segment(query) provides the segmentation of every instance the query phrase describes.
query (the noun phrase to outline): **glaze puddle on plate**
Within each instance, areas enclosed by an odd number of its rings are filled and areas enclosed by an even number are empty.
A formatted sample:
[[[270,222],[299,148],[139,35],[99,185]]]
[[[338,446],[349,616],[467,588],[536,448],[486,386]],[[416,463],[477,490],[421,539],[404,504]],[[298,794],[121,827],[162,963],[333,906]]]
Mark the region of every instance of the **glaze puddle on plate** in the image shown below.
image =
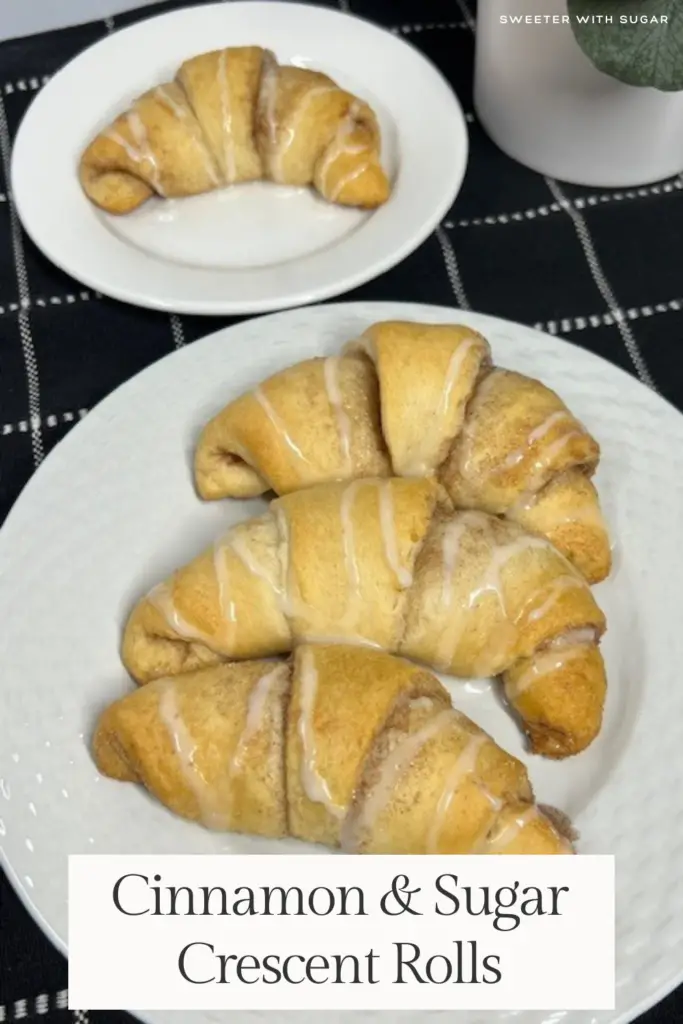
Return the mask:
[[[233,186],[200,196],[171,200],[154,199],[127,217],[117,217],[100,214],[105,225],[121,239],[155,256],[178,264],[221,270],[264,267],[285,263],[327,248],[353,232],[372,216],[370,212],[336,206],[328,203],[307,188],[293,188],[265,182],[255,182]]]

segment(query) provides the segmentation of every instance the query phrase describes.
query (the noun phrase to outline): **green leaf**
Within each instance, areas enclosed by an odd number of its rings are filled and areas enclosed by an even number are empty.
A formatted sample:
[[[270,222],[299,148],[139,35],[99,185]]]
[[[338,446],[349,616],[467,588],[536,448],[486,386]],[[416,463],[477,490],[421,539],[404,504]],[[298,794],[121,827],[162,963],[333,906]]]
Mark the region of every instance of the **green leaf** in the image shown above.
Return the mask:
[[[649,86],[664,91],[683,91],[683,0],[567,0],[572,30],[582,50],[599,70],[624,83],[636,86]],[[639,19],[634,23],[630,23],[630,18]]]

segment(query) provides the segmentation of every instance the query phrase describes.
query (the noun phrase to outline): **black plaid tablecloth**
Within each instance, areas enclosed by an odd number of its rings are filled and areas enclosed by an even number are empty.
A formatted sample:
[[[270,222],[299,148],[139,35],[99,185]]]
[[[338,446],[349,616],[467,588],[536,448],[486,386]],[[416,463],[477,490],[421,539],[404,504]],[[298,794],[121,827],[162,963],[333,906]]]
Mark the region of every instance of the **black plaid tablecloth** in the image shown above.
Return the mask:
[[[476,310],[536,325],[554,335],[562,335],[620,365],[683,409],[683,361],[679,354],[683,329],[683,175],[648,187],[617,191],[588,190],[541,177],[505,157],[486,136],[473,113],[472,84],[476,7],[463,0],[342,0],[337,6],[388,26],[423,50],[449,78],[466,112],[471,144],[470,164],[460,196],[436,232],[398,267],[349,294],[348,298],[422,301]],[[118,385],[155,360],[236,319],[196,318],[148,312],[101,297],[51,266],[22,233],[9,190],[9,165],[13,136],[28,104],[53,73],[85,47],[126,24],[181,5],[173,2],[74,28],[0,44],[0,475],[0,523],[32,473],[73,425]],[[99,1024],[133,1024],[126,1014],[66,1010],[67,964],[33,923],[0,872],[0,1022],[34,1018],[53,1024],[74,1020]],[[640,1024],[683,1022],[683,987],[641,1019]]]

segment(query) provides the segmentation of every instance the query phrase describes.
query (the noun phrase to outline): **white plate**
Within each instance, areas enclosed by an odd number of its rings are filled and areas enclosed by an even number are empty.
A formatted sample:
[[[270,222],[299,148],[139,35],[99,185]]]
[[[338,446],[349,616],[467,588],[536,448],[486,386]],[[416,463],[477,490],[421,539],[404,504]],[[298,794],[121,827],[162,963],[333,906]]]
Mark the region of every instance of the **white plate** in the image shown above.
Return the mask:
[[[262,312],[313,302],[348,291],[394,266],[420,245],[439,223],[459,191],[467,163],[468,139],[464,115],[448,83],[417,49],[372,23],[325,8],[283,2],[234,2],[192,7],[151,18],[100,41],[79,55],[47,84],[30,107],[20,127],[13,152],[12,189],[22,223],[33,241],[56,265],[95,290],[138,305],[190,314],[229,314]],[[126,217],[113,217],[98,211],[82,192],[77,176],[78,159],[88,140],[141,92],[172,77],[184,59],[213,48],[257,43],[273,50],[280,61],[320,69],[373,106],[381,124],[384,164],[394,183],[390,201],[372,213],[326,204],[310,190],[258,183],[235,186],[202,196],[174,201],[154,199]]]
[[[458,704],[509,750],[527,762],[540,801],[558,805],[574,818],[581,834],[580,852],[614,853],[617,858],[617,1012],[515,1015],[520,1024],[580,1024],[625,1022],[667,992],[682,977],[683,919],[683,755],[679,747],[683,715],[681,602],[683,495],[683,416],[622,371],[584,351],[526,327],[459,310],[415,305],[364,303],[308,308],[246,322],[196,343],[156,363],[106,399],[62,441],[31,480],[0,531],[0,663],[2,667],[3,737],[0,747],[0,840],[10,874],[32,913],[62,951],[66,949],[66,856],[76,852],[314,852],[311,845],[212,834],[174,817],[137,788],[97,778],[86,743],[97,712],[131,686],[118,660],[119,631],[133,602],[155,582],[195,554],[228,523],[262,509],[263,501],[202,503],[195,496],[189,471],[193,445],[201,426],[223,403],[278,369],[314,354],[333,352],[372,322],[393,317],[436,322],[462,320],[489,337],[497,364],[537,376],[556,389],[601,441],[603,456],[597,480],[617,545],[614,576],[596,590],[610,624],[603,646],[610,681],[604,729],[589,751],[562,764],[524,755],[518,731],[491,691],[479,693],[451,681]],[[184,1024],[227,1021],[227,1015],[200,1013],[184,1016]],[[168,1014],[145,1012],[145,1021],[165,1024]],[[461,1024],[481,1024],[478,1014],[459,1013]],[[507,1014],[487,1013],[484,1024],[508,1020]],[[262,1018],[246,1014],[229,1018],[244,1022]],[[406,1024],[416,1024],[421,1015],[406,1014]]]

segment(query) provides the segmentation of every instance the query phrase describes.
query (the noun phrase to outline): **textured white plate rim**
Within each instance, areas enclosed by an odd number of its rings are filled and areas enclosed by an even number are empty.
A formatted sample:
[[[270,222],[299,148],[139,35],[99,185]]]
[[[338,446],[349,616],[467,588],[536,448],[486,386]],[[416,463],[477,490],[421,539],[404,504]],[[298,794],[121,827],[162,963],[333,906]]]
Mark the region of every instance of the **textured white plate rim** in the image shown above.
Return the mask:
[[[622,370],[579,347],[540,333],[528,327],[489,316],[442,307],[378,302],[374,303],[342,303],[264,317],[245,323],[276,324],[303,312],[315,323],[329,326],[337,318],[356,316],[367,321],[395,318],[469,322],[486,333],[492,333],[495,327],[524,333],[528,339],[542,345],[561,346],[588,370],[597,373],[601,370],[615,378],[625,399],[631,397],[641,403],[667,433],[671,443],[683,438],[683,420],[677,410]],[[167,372],[172,361],[176,372],[182,371],[182,361],[198,358],[202,347],[231,341],[244,323],[215,333],[151,365],[108,396],[57,445],[44,464],[31,479],[10,512],[0,532],[0,546],[8,531],[22,516],[25,505],[31,502],[47,467],[58,473],[61,465],[68,465],[71,449],[76,449],[88,431],[99,431],[106,426],[109,413],[117,406],[124,406],[151,383],[155,374]],[[593,1018],[568,1013],[568,1020],[589,1024],[588,1019],[613,1024],[626,1024],[661,999],[683,979],[683,971],[673,956],[667,963],[667,973],[621,1011]],[[13,866],[3,854],[3,861],[9,877],[28,911],[57,947],[66,954],[66,945],[33,901]],[[665,908],[654,899],[639,910],[647,915],[641,923],[651,946],[658,933],[657,927],[667,913],[671,918],[671,907]],[[167,1015],[140,1012],[136,1015],[150,1024],[159,1024]],[[666,881],[656,878],[648,882],[650,896],[662,895],[657,885],[666,885]],[[647,738],[642,729],[630,739],[633,745],[642,745]],[[215,1021],[218,1017],[192,1014],[192,1022]],[[533,1014],[514,1015],[518,1021],[535,1021]],[[499,339],[496,355],[501,364],[506,363]],[[666,838],[670,844],[674,839],[670,826]],[[650,876],[657,875],[656,867],[650,862]],[[257,1018],[246,1013],[244,1020]],[[488,1019],[493,1020],[498,1016],[490,1013]],[[467,1010],[461,1014],[466,1021]],[[610,788],[617,782],[612,778]]]
[[[401,262],[431,235],[451,206],[461,187],[469,157],[469,138],[464,113],[454,92],[438,67],[413,44],[364,17],[312,4],[277,0],[238,0],[229,4],[218,3],[187,8],[145,18],[88,46],[54,75],[33,100],[22,119],[13,148],[10,174],[13,198],[23,227],[36,246],[60,269],[102,294],[141,306],[164,311],[200,315],[263,313],[316,302],[339,295],[375,278]],[[415,67],[429,71],[432,99],[439,102],[439,117],[434,119],[432,138],[441,149],[441,158],[449,168],[449,178],[434,192],[430,189],[430,207],[417,220],[411,213],[410,197],[402,196],[384,245],[380,243],[374,257],[369,257],[363,242],[365,224],[330,248],[349,252],[357,262],[342,273],[334,269],[333,259],[316,283],[315,277],[318,253],[310,253],[301,265],[307,267],[296,287],[289,286],[289,263],[275,266],[265,293],[252,298],[228,297],[212,284],[213,294],[197,296],[193,281],[206,278],[202,270],[169,265],[174,289],[156,291],[133,274],[122,284],[114,284],[107,277],[106,257],[102,267],[69,251],[64,231],[44,230],[42,208],[50,179],[40,191],[23,183],[28,168],[45,136],[45,126],[53,108],[66,89],[76,90],[81,66],[90,66],[91,57],[116,50],[149,26],[170,31],[181,18],[203,19],[250,16],[249,9],[268,8],[297,12],[307,8],[318,17],[356,26],[358,31],[372,34],[378,48],[410,55]],[[218,283],[222,278],[229,285],[230,272],[208,271]],[[392,197],[384,210],[394,210],[391,204],[399,194],[401,171]],[[401,158],[409,163],[416,161],[409,145]],[[91,205],[79,192],[79,204]],[[397,218],[408,220],[405,228],[399,225]],[[145,257],[154,268],[157,261]],[[121,260],[129,249],[121,249]],[[400,131],[400,117],[395,122]]]

